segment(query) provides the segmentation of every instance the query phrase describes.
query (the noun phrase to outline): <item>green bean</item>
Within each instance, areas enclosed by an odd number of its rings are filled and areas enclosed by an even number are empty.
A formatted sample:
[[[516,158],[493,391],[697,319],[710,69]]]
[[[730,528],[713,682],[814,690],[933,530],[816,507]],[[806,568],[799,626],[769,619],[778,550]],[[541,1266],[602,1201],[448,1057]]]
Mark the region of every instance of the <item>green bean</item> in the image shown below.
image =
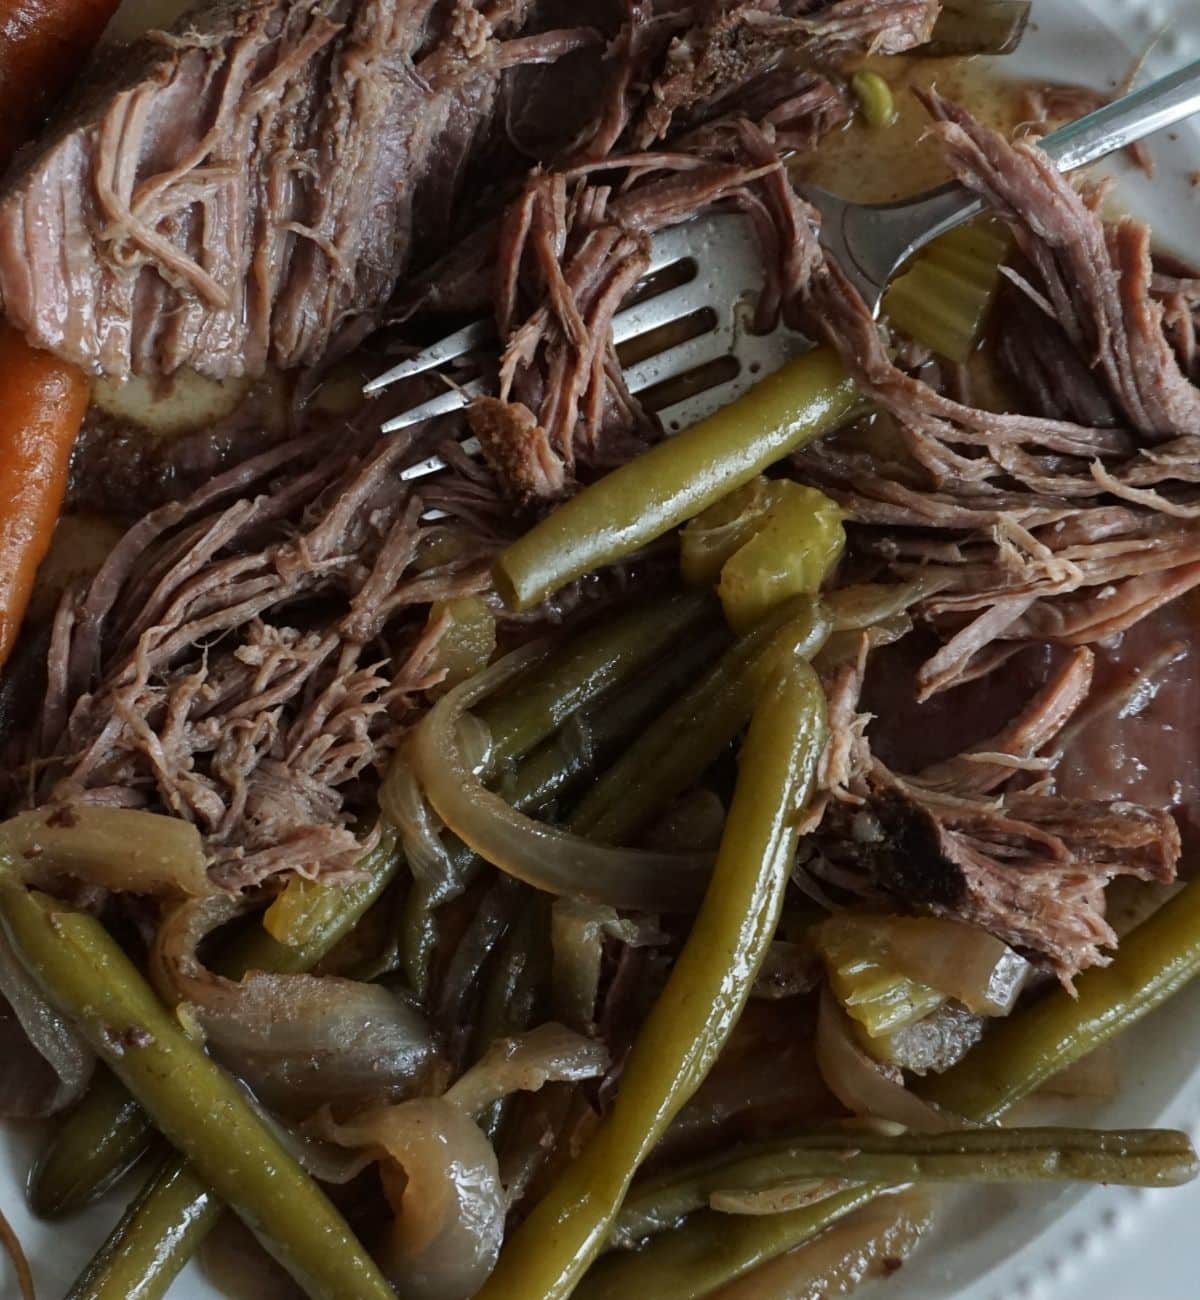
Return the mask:
[[[561,734],[546,741],[519,765],[512,782],[501,790],[517,809],[529,812],[542,808],[550,801],[568,796],[602,763],[609,761],[621,746],[644,731],[647,725],[729,646],[732,636],[720,621],[677,646],[624,689],[579,716],[584,743],[568,743]]]
[[[519,683],[509,695],[479,710],[492,732],[493,753],[517,760],[512,775],[499,787],[505,798],[521,811],[535,810],[593,771],[597,760],[610,754],[614,746],[636,734],[663,700],[676,692],[729,639],[710,600],[681,597],[654,608],[647,607],[569,645],[529,682]],[[402,919],[403,968],[410,987],[420,997],[426,996],[437,940],[435,911],[440,901],[437,889],[417,880],[405,901]],[[577,709],[591,704],[595,710],[583,718],[591,737],[587,749],[564,746],[558,737],[544,738],[546,727],[555,727],[564,718],[563,698],[569,698]],[[445,838],[459,875],[468,883],[482,862],[452,835]],[[644,671],[647,648],[670,646],[664,665]],[[631,678],[634,683],[610,699],[610,694]],[[539,739],[543,742],[526,755],[525,746]],[[560,695],[546,686],[553,678]]]
[[[5,872],[0,878],[0,921],[20,958],[52,1003],[73,1021],[86,1041],[143,1105],[161,1132],[192,1162],[198,1175],[235,1211],[314,1300],[394,1300],[392,1290],[334,1207],[257,1115],[238,1086],[183,1031],[127,957],[94,918],[27,890]]]
[[[1010,1017],[996,1021],[980,1043],[961,1062],[943,1074],[923,1079],[917,1089],[925,1099],[977,1121],[992,1120],[1054,1075],[1120,1033],[1164,1002],[1200,972],[1200,881],[1193,881],[1123,939],[1110,966],[1089,969],[1075,979],[1077,998],[1060,988]]]
[[[476,1300],[563,1300],[605,1242],[633,1175],[676,1114],[706,1076],[738,1018],[777,924],[798,836],[798,816],[809,795],[824,737],[824,697],[818,680],[808,664],[776,652],[765,676],[741,758],[739,777],[714,871],[702,906],[666,986],[643,1027],[626,1064],[614,1108],[583,1151],[504,1247],[496,1270]]]
[[[693,1214],[683,1228],[654,1237],[648,1246],[637,1252],[614,1251],[605,1256],[587,1274],[573,1293],[573,1300],[628,1300],[632,1296],[652,1296],[656,1300],[700,1300],[713,1290],[809,1240],[840,1219],[874,1199],[884,1188],[874,1184],[851,1188],[794,1211],[765,1216],[734,1216],[706,1209]]]
[[[172,1154],[136,1197],[109,1238],[76,1281],[65,1300],[90,1300],[102,1296],[117,1300],[161,1300],[176,1277],[217,1222],[223,1208],[219,1199],[177,1154]]]
[[[1200,972],[1200,881],[1194,881],[1124,939],[1109,967],[1089,969],[1076,979],[1077,1001],[1061,989],[995,1023],[981,1043],[950,1071],[921,1081],[918,1090],[924,1097],[975,1121],[989,1121],[1036,1089],[1041,1083],[1161,1005]],[[698,1211],[679,1230],[657,1237],[637,1253],[612,1252],[593,1268],[575,1294],[575,1300],[606,1300],[648,1293],[658,1300],[695,1300],[778,1255],[801,1244],[887,1187],[881,1183],[854,1187],[797,1210],[769,1216],[728,1216],[709,1210]]]
[[[153,1139],[153,1126],[127,1091],[108,1071],[102,1069],[91,1089],[57,1129],[32,1177],[29,1196],[35,1212],[51,1217],[69,1213],[93,1201],[144,1154]],[[309,970],[353,928],[397,874],[401,863],[394,833],[385,826],[376,847],[359,863],[367,875],[345,885],[322,887],[303,893],[304,906],[289,908],[290,943],[281,943],[257,924],[240,936],[222,957],[221,968],[235,979],[253,968],[287,974]]]
[[[471,1055],[473,1061],[478,1061],[493,1041],[528,1029],[534,1022],[534,1013],[543,992],[547,971],[546,937],[549,929],[548,897],[523,886],[514,920],[489,964],[477,1015]],[[506,1097],[494,1103],[478,1121],[493,1143],[514,1098]]]
[[[678,796],[692,786],[741,731],[752,712],[761,680],[762,649],[783,630],[791,640],[793,653],[810,659],[829,636],[830,621],[822,605],[810,597],[798,597],[771,611],[759,625],[735,643],[711,669],[645,730],[616,763],[596,780],[569,820],[572,829],[602,841],[627,844]]]
[[[890,126],[895,122],[898,115],[891,89],[887,82],[875,72],[865,70],[857,73],[851,78],[851,89],[858,100],[863,116],[870,127],[877,130]]]
[[[1194,1179],[1200,1166],[1187,1134],[1170,1130],[1106,1131],[1064,1128],[987,1129],[890,1136],[864,1131],[810,1132],[772,1141],[749,1144],[732,1153],[724,1152],[657,1175],[632,1188],[615,1225],[613,1241],[626,1246],[671,1226],[721,1192],[761,1192],[811,1180],[834,1179],[859,1182],[994,1182],[1079,1181],[1155,1187],[1176,1186]]]
[[[648,602],[602,624],[597,630],[572,640],[560,651],[540,663],[510,689],[476,710],[491,731],[493,768],[524,755],[556,731],[570,715],[649,665],[673,642],[715,617],[711,599],[698,592],[682,592]]]
[[[56,1218],[72,1213],[100,1197],[146,1153],[154,1137],[153,1125],[122,1083],[101,1065],[85,1095],[58,1127],[32,1172],[27,1196],[34,1213],[44,1218]]]
[[[266,911],[262,926],[248,931],[242,944],[233,946],[222,965],[237,979],[250,969],[299,974],[310,970],[353,930],[396,877],[403,861],[394,829],[381,822],[378,843],[358,864],[363,877],[340,885],[325,885],[294,878]]]
[[[856,410],[856,389],[833,351],[822,347],[792,362],[750,389],[742,398],[682,433],[661,442],[568,499],[499,555],[493,572],[497,588],[510,607],[526,610],[574,579],[632,553],[681,524],[807,442],[838,427]]]

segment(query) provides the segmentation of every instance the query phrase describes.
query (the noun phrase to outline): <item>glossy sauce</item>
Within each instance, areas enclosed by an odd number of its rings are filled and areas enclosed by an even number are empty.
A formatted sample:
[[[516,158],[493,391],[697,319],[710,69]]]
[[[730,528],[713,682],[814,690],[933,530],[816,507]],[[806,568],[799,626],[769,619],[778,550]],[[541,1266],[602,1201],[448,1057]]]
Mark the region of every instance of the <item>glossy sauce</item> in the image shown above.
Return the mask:
[[[1002,60],[979,58],[928,58],[878,57],[866,60],[862,66],[881,75],[891,88],[897,112],[895,123],[885,128],[871,128],[857,115],[845,127],[826,136],[817,151],[796,160],[791,169],[798,180],[815,184],[847,198],[863,202],[889,202],[935,187],[951,177],[936,141],[928,137],[929,115],[914,92],[935,87],[945,97],[964,106],[983,122],[1009,132],[1021,121],[1025,84],[1003,79]]]

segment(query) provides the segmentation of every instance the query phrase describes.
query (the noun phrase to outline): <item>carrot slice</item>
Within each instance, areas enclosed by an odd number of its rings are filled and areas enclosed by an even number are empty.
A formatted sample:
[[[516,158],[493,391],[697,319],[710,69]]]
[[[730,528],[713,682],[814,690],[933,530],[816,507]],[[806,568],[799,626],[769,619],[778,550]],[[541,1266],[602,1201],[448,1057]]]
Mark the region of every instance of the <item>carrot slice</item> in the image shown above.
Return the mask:
[[[71,448],[89,403],[90,383],[80,370],[48,353],[32,349],[18,331],[6,324],[0,327],[0,666],[7,660],[29,599],[38,566],[47,551],[66,489]]]

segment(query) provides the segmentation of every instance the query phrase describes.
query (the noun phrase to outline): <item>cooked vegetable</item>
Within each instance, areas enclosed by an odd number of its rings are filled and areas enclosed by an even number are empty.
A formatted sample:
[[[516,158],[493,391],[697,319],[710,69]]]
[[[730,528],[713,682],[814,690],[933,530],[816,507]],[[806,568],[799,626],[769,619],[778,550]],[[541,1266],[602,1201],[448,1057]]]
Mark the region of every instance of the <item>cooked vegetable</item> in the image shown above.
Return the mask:
[[[1083,1056],[1159,1006],[1200,972],[1200,882],[1192,883],[1126,938],[1108,967],[1088,969],[1076,979],[1077,1001],[1061,988],[993,1025],[984,1041],[956,1067],[917,1085],[923,1098],[975,1122],[988,1122],[1036,1089],[1047,1077]],[[801,1244],[885,1189],[879,1183],[850,1188],[797,1211],[767,1216],[726,1217],[709,1210],[697,1211],[682,1228],[656,1238],[636,1254],[613,1252],[595,1266],[575,1292],[575,1300],[624,1300],[628,1295],[651,1294],[658,1300],[687,1300],[704,1295]]]
[[[854,1292],[865,1280],[889,1277],[921,1240],[933,1217],[927,1193],[914,1189],[888,1196],[860,1209],[826,1231],[817,1241],[781,1256],[711,1295],[713,1300],[828,1300]]]
[[[606,1239],[632,1177],[679,1109],[702,1081],[738,1019],[777,923],[797,841],[797,818],[809,796],[824,737],[824,699],[819,682],[807,664],[782,655],[771,660],[742,753],[737,786],[713,876],[702,907],[663,992],[643,1026],[624,1069],[615,1105],[595,1136],[511,1238],[479,1300],[552,1300],[569,1295]]]
[[[47,552],[66,488],[70,453],[88,404],[89,385],[82,373],[52,355],[32,349],[12,326],[0,323],[0,373],[4,378],[4,398],[0,420],[0,666],[6,661],[12,649],[32,591],[38,565]],[[6,59],[20,55],[20,43],[11,43],[0,34],[0,83],[7,90],[13,72],[5,67]],[[0,152],[5,148],[4,137],[0,133]]]
[[[79,1107],[71,1113],[45,1149],[31,1176],[28,1194],[31,1209],[42,1218],[55,1218],[70,1214],[101,1196],[147,1152],[153,1130],[149,1120],[123,1084],[106,1068],[100,1067]]]
[[[264,927],[270,922],[274,935],[255,926],[224,955],[223,968],[236,979],[250,970],[296,972],[310,969],[348,933],[380,896],[402,865],[393,832],[383,825],[376,846],[361,859],[365,878],[333,886],[294,878],[264,915]],[[66,1214],[94,1200],[144,1153],[154,1132],[151,1123],[126,1089],[102,1068],[95,1084],[54,1134],[30,1182],[30,1201],[38,1213]],[[213,1215],[219,1213],[219,1203],[213,1201]]]
[[[927,1015],[946,999],[943,992],[901,974],[881,960],[878,945],[872,945],[870,931],[855,924],[856,917],[837,915],[813,929],[812,941],[824,960],[832,989],[841,1005],[869,1037],[879,1037],[911,1024]]]
[[[739,400],[682,433],[663,441],[610,473],[565,502],[500,554],[495,567],[495,582],[511,607],[525,610],[580,575],[626,556],[697,514],[809,440],[829,432],[847,419],[855,409],[855,391],[834,353],[824,348],[811,352],[755,385]]]
[[[324,1104],[352,1107],[411,1094],[434,1062],[434,1045],[423,1017],[384,987],[330,975],[247,971],[240,980],[229,980],[210,971],[197,957],[198,944],[209,934],[246,910],[244,901],[225,897],[184,903],[163,919],[150,954],[150,976],[159,994],[186,1025],[200,1028],[211,1053],[247,1082],[255,1095],[273,1110],[302,1119]]]
[[[153,894],[171,893],[202,897],[217,892],[208,879],[200,836],[195,826],[180,818],[131,809],[69,802],[20,813],[0,824],[0,851],[12,864],[12,869],[28,884],[49,885],[65,876],[74,876],[115,890]]]
[[[252,969],[283,973],[309,971],[349,933],[394,880],[403,863],[394,829],[381,821],[375,846],[364,854],[358,865],[361,877],[348,882],[332,884],[294,876],[262,916],[262,931],[252,930],[247,943],[233,953],[234,961],[225,963],[228,971],[235,979]]]
[[[937,238],[915,257],[910,268],[891,282],[882,309],[897,330],[955,363],[965,364],[979,344],[987,316],[1001,281],[1000,267],[1011,250],[1007,238],[991,224],[977,221]]]
[[[786,479],[772,480],[759,476],[690,521],[680,534],[681,566],[685,579],[693,583],[719,580],[718,590],[728,623],[737,632],[746,632],[773,606],[795,595],[816,593],[843,552],[845,540],[842,509],[821,492]]]
[[[68,88],[118,6],[120,0],[7,0],[4,6],[2,31],[0,35],[0,107],[3,123],[0,127],[0,165],[5,165],[15,151],[33,131],[59,94]]]
[[[521,1037],[495,1042],[483,1059],[441,1097],[416,1099],[396,1106],[371,1110],[345,1123],[326,1125],[329,1135],[342,1145],[365,1148],[380,1155],[384,1190],[395,1217],[382,1249],[382,1265],[399,1295],[417,1300],[471,1300],[492,1270],[500,1249],[507,1206],[494,1150],[474,1119],[514,1090],[537,1090],[550,1081],[574,1081],[595,1076],[606,1068],[608,1057],[605,1048],[553,1024]]]
[[[426,795],[447,826],[475,852],[510,875],[545,891],[617,906],[655,910],[690,910],[703,895],[708,863],[702,858],[612,847],[593,843],[562,829],[526,817],[486,787],[465,763],[457,741],[459,720],[465,710],[536,660],[538,647],[517,652],[439,700],[421,722],[413,736],[413,761]]]
[[[225,1207],[187,1162],[172,1154],[137,1195],[109,1236],[71,1288],[65,1300],[161,1300],[176,1277],[218,1221]]]
[[[493,656],[496,646],[496,625],[494,616],[483,599],[475,595],[432,603],[428,618],[428,626],[441,629],[433,655],[433,669],[446,673],[441,684],[450,687],[458,684],[484,668]]]
[[[801,596],[771,612],[762,623],[733,645],[712,668],[646,729],[613,766],[594,781],[570,819],[572,828],[593,838],[612,843],[628,843],[683,792],[692,787],[742,729],[753,710],[760,684],[765,649],[777,639],[781,653],[807,659],[816,654],[829,632],[829,619],[820,603]]]
[[[1076,997],[1058,987],[1038,1001],[996,1022],[982,1041],[956,1068],[921,1082],[917,1090],[926,1100],[974,1120],[989,1121],[1042,1084],[1045,1080],[1115,1036],[1153,1010],[1200,973],[1200,882],[1193,881],[1123,939],[1110,966],[1087,969],[1076,980]]]
[[[546,984],[550,966],[548,932],[550,905],[546,896],[523,886],[517,886],[518,900],[515,918],[493,955],[482,988],[475,1020],[470,1059],[481,1064],[498,1043],[509,1042],[530,1029],[546,1000]],[[503,1092],[490,1103],[470,1107],[480,1115],[479,1124],[493,1143],[504,1121],[508,1102]]]
[[[1031,973],[1030,964],[1000,940],[977,927],[945,918],[896,916],[846,912],[824,921],[816,933],[817,946],[835,944],[845,947],[855,945],[914,980],[922,981],[947,997],[954,998],[976,1013],[987,1015],[1007,1015]]]
[[[980,54],[1002,55],[1014,52],[1023,37],[1031,12],[1031,0],[945,0],[935,24],[931,41],[924,47],[923,52],[934,56],[958,56]]]
[[[859,1042],[876,1061],[923,1075],[931,1071],[943,1071],[955,1064],[980,1041],[987,1027],[987,1019],[971,1012],[957,1001],[948,1000],[922,1019],[892,1033],[869,1039],[856,1025],[855,1033]]]
[[[492,734],[492,761],[493,768],[529,752],[553,733],[573,713],[619,683],[629,680],[665,651],[678,638],[697,631],[711,619],[711,603],[698,593],[683,592],[639,606],[603,623],[596,630],[575,639],[540,664],[528,679],[515,681],[508,691],[484,703],[478,712]]]
[[[669,1228],[721,1191],[764,1192],[815,1179],[882,1182],[985,1182],[1080,1181],[1139,1186],[1177,1186],[1194,1179],[1200,1167],[1187,1135],[1171,1130],[1108,1131],[1067,1128],[990,1128],[935,1134],[884,1134],[862,1127],[851,1131],[805,1132],[792,1137],[754,1143],[667,1171],[634,1186],[614,1227],[614,1240],[630,1244]]]
[[[247,1223],[263,1243],[312,1296],[340,1300],[350,1297],[391,1297],[390,1289],[335,1209],[253,1111],[240,1089],[182,1032],[131,963],[95,919],[29,892],[9,874],[0,878],[0,921],[22,960],[58,1007],[73,1020],[97,1053],[145,1107],[165,1136],[194,1163],[198,1172]]]
[[[513,773],[502,773],[497,790],[515,810],[533,811],[591,772],[612,747],[634,735],[657,705],[691,678],[694,669],[714,656],[726,637],[710,625],[710,603],[691,595],[646,605],[573,641],[550,656],[539,674],[514,684],[509,696],[483,702],[479,712],[491,734],[493,768],[507,760],[517,764]],[[413,991],[424,997],[437,936],[433,910],[471,880],[481,860],[451,834],[438,835],[428,815],[428,806],[411,767],[398,759],[392,764],[379,796],[386,813],[420,839],[427,853],[425,872],[418,860],[412,864],[418,876],[406,900],[402,924],[404,968]],[[554,729],[566,719],[574,726],[576,717],[589,735],[572,743]],[[670,649],[666,661],[647,668],[655,653]],[[630,678],[632,684],[610,698]],[[525,757],[526,747],[539,746]],[[587,708],[585,716],[570,712]]]
[[[891,89],[887,81],[877,73],[869,70],[861,70],[851,77],[851,88],[859,104],[860,110],[868,125],[874,129],[884,128],[893,124],[898,115]]]
[[[77,1102],[85,1093],[95,1065],[94,1055],[77,1031],[50,1003],[0,931],[0,1013],[0,1024],[4,1029],[4,1041],[0,1048],[0,1118],[32,1118],[56,1114]]]
[[[878,1197],[886,1188],[875,1184],[852,1187],[797,1210],[765,1216],[730,1216],[711,1210],[696,1211],[681,1228],[656,1236],[638,1252],[611,1251],[590,1270],[573,1293],[572,1300],[627,1300],[631,1296],[647,1295],[659,1300],[697,1300],[805,1243],[847,1215]]]
[[[512,780],[500,790],[513,805],[524,812],[540,809],[553,799],[569,798],[586,780],[643,732],[649,723],[694,682],[729,644],[731,637],[727,630],[715,622],[677,646],[620,691],[581,712],[521,762]]]
[[[893,1121],[917,1132],[934,1132],[959,1125],[956,1115],[944,1115],[908,1090],[900,1072],[873,1059],[860,1048],[853,1035],[848,1018],[829,991],[825,989],[822,994],[816,1037],[816,1055],[822,1076],[833,1094],[854,1115]]]

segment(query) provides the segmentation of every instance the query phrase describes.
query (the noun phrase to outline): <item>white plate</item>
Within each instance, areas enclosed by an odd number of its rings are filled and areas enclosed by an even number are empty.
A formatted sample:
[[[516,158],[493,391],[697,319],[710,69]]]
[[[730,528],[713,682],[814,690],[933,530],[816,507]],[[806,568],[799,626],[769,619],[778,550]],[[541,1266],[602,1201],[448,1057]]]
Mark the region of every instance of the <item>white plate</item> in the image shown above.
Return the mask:
[[[1200,1245],[1200,1185],[1173,1191],[1105,1189],[1045,1193],[1025,1188],[959,1196],[946,1206],[934,1236],[894,1279],[869,1291],[876,1300],[1175,1300],[1196,1300]],[[1146,73],[1160,74],[1200,56],[1200,11],[1195,0],[1036,0],[1036,26],[1009,65],[1016,75],[1114,88],[1129,70],[1131,58],[1153,44]],[[1200,989],[1198,985],[1121,1040],[1123,1087],[1119,1101],[1084,1115],[1074,1111],[1074,1122],[1138,1126],[1158,1124],[1183,1128],[1200,1138],[1200,1072],[1195,1068],[1200,1039]],[[115,1220],[133,1188],[126,1185],[104,1203],[62,1225],[46,1225],[30,1218],[22,1196],[26,1171],[43,1138],[42,1124],[0,1127],[0,1203],[30,1252],[42,1300],[57,1300]],[[1151,220],[1161,243],[1200,261],[1200,193],[1190,181],[1200,169],[1200,129],[1191,125],[1152,142],[1158,172],[1153,184],[1121,162],[1113,163],[1118,204]],[[171,1290],[177,1300],[218,1300],[218,1293],[190,1271]],[[0,1261],[0,1297],[15,1294],[13,1281]]]

